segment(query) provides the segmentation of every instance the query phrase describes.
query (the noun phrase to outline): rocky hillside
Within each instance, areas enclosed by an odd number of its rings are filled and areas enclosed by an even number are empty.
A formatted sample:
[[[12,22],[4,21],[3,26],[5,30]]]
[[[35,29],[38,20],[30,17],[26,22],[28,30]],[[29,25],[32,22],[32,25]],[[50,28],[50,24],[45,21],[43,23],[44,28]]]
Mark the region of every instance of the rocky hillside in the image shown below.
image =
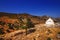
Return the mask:
[[[0,12],[0,40],[4,40],[5,39],[5,40],[40,40],[41,39],[41,40],[47,40],[47,39],[50,40],[51,39],[57,40],[56,36],[57,37],[57,34],[60,34],[60,27],[54,27],[54,28],[46,28],[44,25],[45,22],[50,16],[47,16],[45,15],[45,16],[34,16],[34,15],[31,15],[26,13],[21,13],[21,14],[14,14],[14,13],[4,13],[4,12]],[[57,23],[57,22],[60,23],[60,18],[53,18],[53,17],[51,17],[54,20],[55,23]],[[26,35],[26,29],[27,29],[27,33],[28,35]],[[32,26],[33,28],[31,29]],[[22,29],[22,28],[24,28]],[[9,34],[7,35],[7,34]],[[28,27],[29,26],[29,27]],[[34,26],[34,27],[33,26]],[[9,35],[9,36],[8,35]],[[43,39],[44,38],[44,39]]]
[[[31,15],[27,13],[23,13],[17,14],[12,13],[0,12],[0,17],[4,17],[2,16],[11,18],[16,19],[17,19],[21,17],[26,18],[30,18],[33,23],[43,23],[51,16],[45,16],[47,15],[41,16],[37,16]],[[56,18],[50,17],[56,22],[60,21],[60,17],[58,18]]]

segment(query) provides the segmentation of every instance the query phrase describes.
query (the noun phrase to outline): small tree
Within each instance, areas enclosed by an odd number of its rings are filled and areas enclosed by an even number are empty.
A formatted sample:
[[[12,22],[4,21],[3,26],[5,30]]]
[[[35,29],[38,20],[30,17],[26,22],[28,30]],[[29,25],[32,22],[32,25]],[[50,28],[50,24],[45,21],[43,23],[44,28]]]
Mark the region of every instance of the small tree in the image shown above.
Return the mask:
[[[34,26],[30,19],[28,18],[26,18],[26,22],[24,24],[26,25],[21,26],[21,28],[26,30],[26,36],[27,34],[27,29],[30,28],[34,27]]]
[[[27,18],[26,29],[26,36],[27,34],[27,29],[29,28],[33,28],[34,26],[34,25],[31,20],[32,19]]]
[[[27,18],[27,24],[28,28],[30,28],[34,27],[34,25],[31,20],[32,19]]]
[[[21,28],[26,30],[26,36],[27,34],[27,29],[30,28],[34,27],[34,25],[31,21],[31,19],[27,18],[20,17],[19,19],[18,17],[20,24],[20,26]]]

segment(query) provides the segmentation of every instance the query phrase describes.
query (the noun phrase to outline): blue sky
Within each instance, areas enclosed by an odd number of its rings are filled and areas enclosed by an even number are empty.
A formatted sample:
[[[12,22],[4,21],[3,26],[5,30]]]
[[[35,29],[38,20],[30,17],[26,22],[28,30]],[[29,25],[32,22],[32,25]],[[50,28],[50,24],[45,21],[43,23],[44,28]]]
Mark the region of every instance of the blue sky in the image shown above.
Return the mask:
[[[29,13],[30,14],[39,16],[46,15],[54,17],[60,17],[60,0],[0,0],[0,12],[4,12],[15,13]]]

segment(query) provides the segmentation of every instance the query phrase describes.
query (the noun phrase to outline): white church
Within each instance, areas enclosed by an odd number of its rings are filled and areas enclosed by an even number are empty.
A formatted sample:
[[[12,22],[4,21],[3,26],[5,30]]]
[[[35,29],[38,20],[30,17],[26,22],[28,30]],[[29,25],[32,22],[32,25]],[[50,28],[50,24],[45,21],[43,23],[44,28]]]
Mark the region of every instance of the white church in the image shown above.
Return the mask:
[[[53,19],[49,18],[50,19],[46,20],[45,25],[47,27],[54,27],[55,23],[54,23]]]

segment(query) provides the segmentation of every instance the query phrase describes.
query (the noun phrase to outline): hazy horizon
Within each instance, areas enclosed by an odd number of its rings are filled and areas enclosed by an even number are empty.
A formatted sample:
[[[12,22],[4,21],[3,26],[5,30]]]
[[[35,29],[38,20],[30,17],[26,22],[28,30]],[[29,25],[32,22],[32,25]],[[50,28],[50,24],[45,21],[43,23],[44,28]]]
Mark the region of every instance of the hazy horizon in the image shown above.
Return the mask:
[[[46,15],[54,17],[60,17],[60,0],[0,0],[0,12],[4,12],[13,13],[27,13],[32,15],[41,16]]]

